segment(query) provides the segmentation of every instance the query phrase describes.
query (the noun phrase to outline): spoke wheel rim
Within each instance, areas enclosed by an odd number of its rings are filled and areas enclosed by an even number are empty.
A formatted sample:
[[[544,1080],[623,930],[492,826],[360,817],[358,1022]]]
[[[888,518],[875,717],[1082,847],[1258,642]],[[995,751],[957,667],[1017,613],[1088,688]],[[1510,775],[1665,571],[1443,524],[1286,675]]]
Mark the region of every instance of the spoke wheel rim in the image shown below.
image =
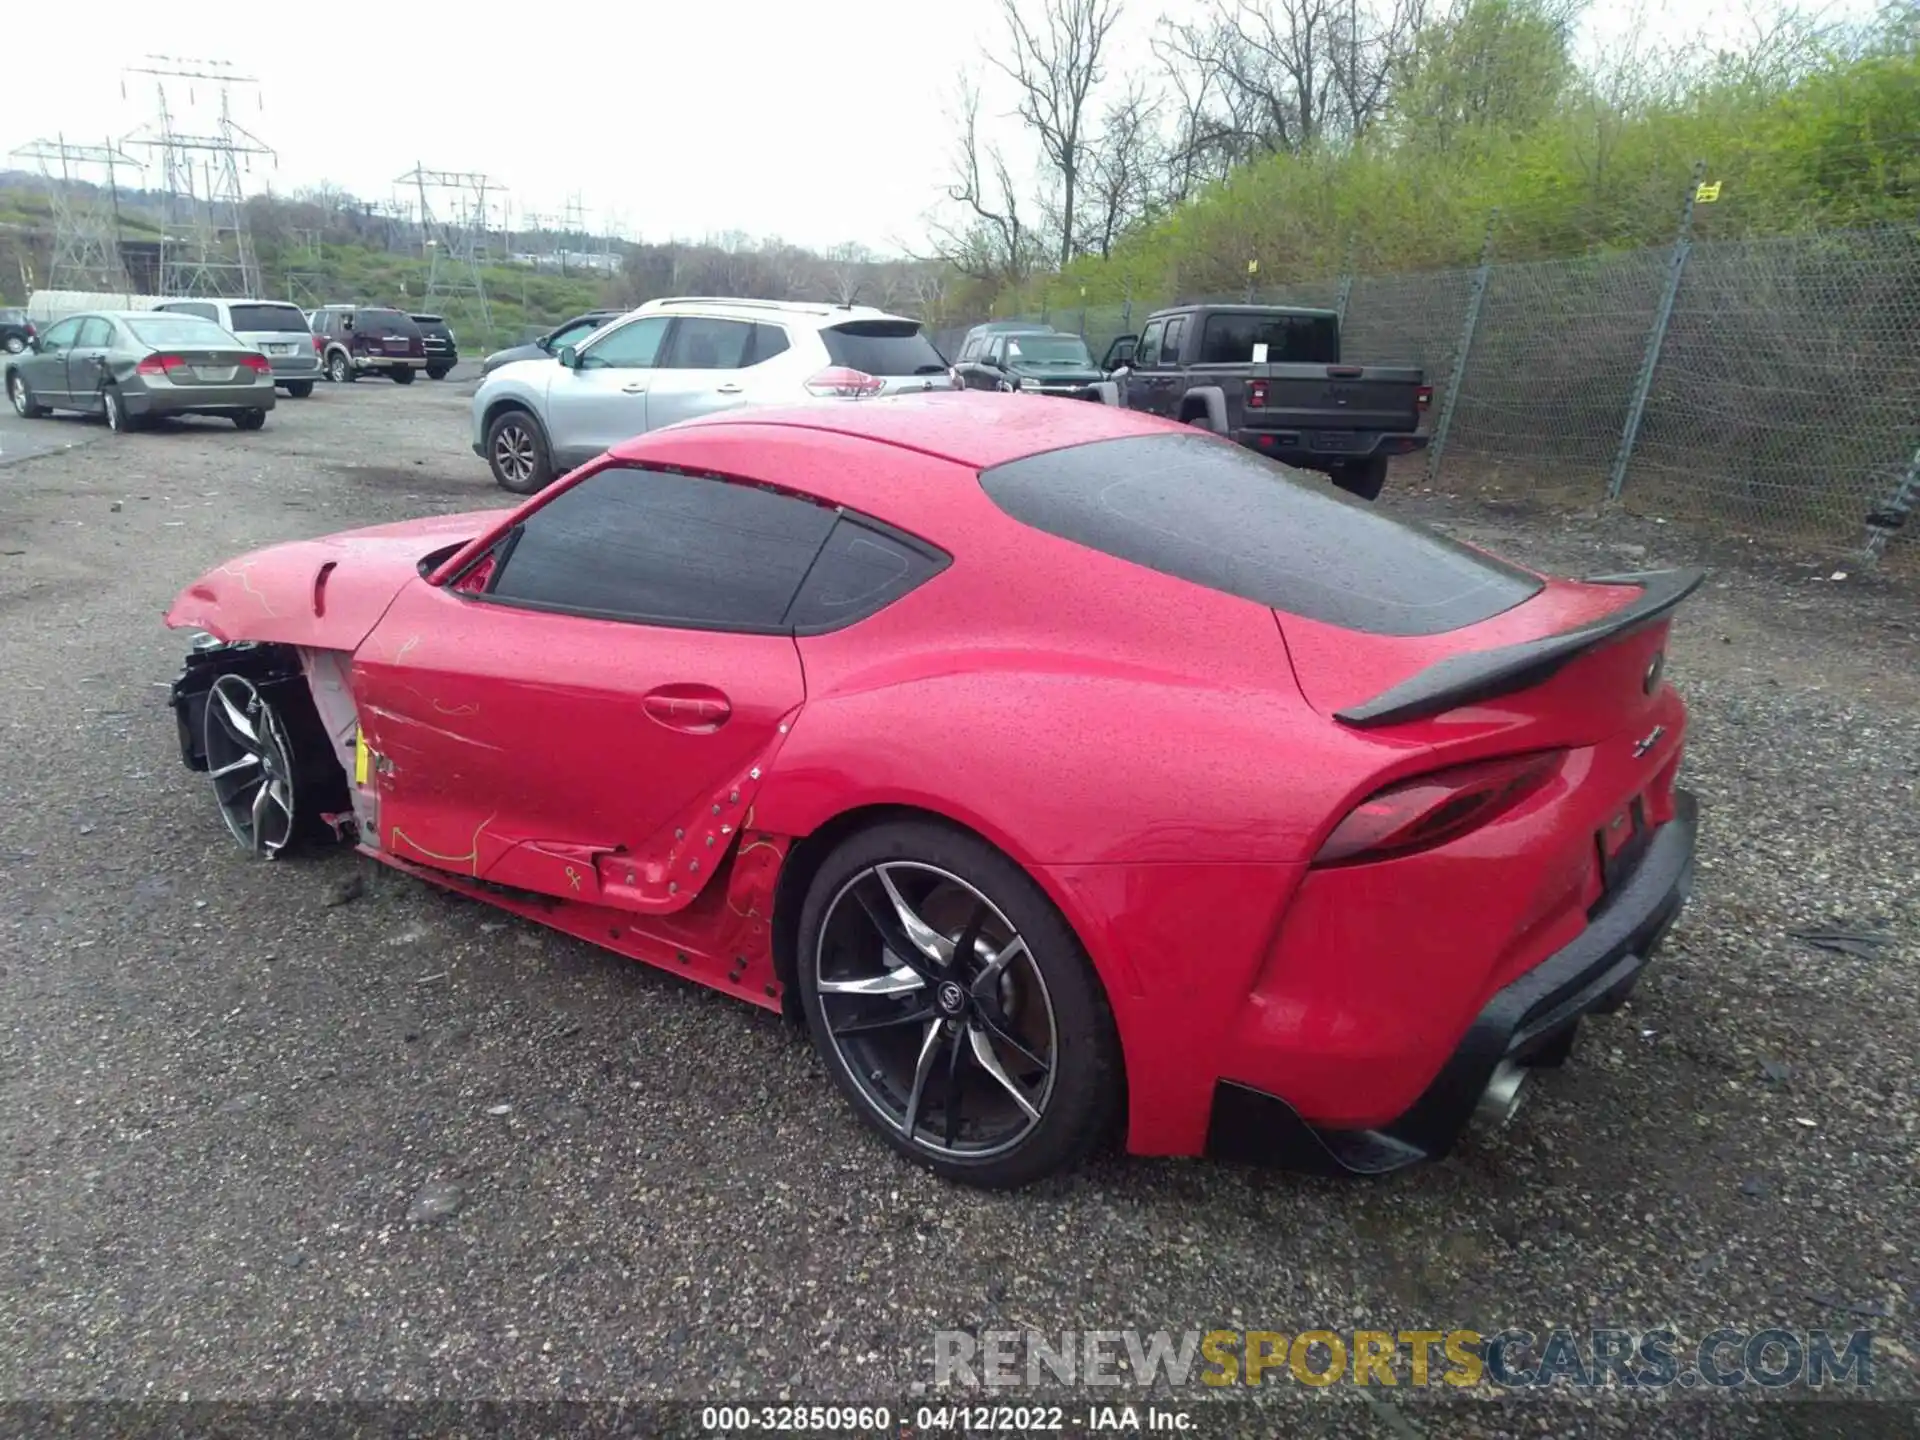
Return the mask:
[[[117,431],[122,428],[120,405],[117,395],[109,389],[104,398],[106,416],[110,429]]]
[[[510,425],[502,429],[495,438],[495,457],[503,473],[511,480],[523,482],[530,478],[533,472],[532,438],[520,427]]]
[[[23,417],[27,414],[28,404],[26,385],[22,378],[14,376],[10,385],[10,394],[15,410]]]
[[[218,676],[208,692],[205,718],[204,747],[217,803],[229,831],[240,847],[261,858],[274,858],[286,845],[294,832],[296,779],[291,760],[291,748],[277,714],[267,705],[252,682],[241,675]]]
[[[866,867],[841,887],[825,909],[812,961],[823,1028],[834,1057],[867,1106],[905,1143],[930,1156],[963,1161],[987,1161],[1023,1144],[1045,1120],[1058,1071],[1058,1020],[1044,976],[1021,934],[986,894],[953,873],[923,862],[896,859]]]

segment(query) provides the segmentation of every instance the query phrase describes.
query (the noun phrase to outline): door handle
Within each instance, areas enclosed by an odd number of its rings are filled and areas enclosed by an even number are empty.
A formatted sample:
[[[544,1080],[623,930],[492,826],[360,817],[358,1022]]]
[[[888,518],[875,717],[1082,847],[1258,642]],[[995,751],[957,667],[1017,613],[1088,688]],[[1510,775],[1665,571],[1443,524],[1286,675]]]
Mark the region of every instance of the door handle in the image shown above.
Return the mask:
[[[730,702],[723,693],[711,687],[695,685],[669,685],[658,688],[643,697],[643,708],[649,717],[668,728],[696,734],[707,734],[718,730],[731,716]]]
[[[631,383],[621,387],[623,394],[646,394],[648,388],[646,384],[642,383]]]
[[[716,394],[730,395],[742,393],[743,387],[735,383],[730,382],[716,387]]]

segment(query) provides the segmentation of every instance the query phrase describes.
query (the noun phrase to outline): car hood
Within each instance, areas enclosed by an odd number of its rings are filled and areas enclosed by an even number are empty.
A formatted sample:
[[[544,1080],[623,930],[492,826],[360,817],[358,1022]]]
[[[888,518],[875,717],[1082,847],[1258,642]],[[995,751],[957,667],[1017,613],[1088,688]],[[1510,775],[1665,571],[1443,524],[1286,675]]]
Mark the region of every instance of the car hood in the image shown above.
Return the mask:
[[[504,365],[525,360],[534,359],[551,358],[546,350],[536,344],[527,344],[505,348],[488,354],[483,361],[483,371],[490,371]]]
[[[509,508],[466,512],[351,530],[313,539],[283,543],[244,554],[210,570],[180,592],[164,616],[168,627],[202,630],[223,641],[256,641],[351,651],[358,646],[406,583],[419,578],[424,557],[451,550],[489,529],[510,512]]]

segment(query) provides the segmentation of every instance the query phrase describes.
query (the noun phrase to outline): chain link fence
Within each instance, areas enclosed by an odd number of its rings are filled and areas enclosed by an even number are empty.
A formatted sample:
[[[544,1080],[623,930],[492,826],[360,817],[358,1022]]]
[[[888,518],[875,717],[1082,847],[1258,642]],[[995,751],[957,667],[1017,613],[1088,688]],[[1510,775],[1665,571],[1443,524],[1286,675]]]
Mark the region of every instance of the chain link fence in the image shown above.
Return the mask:
[[[1659,249],[1421,273],[1356,276],[1253,290],[1256,302],[1336,309],[1343,314],[1343,358],[1352,363],[1419,363],[1436,391],[1430,451],[1399,464],[1443,490],[1517,498],[1573,510],[1617,503],[1633,511],[1699,524],[1730,536],[1764,537],[1813,552],[1920,562],[1920,374],[1920,230],[1899,227],[1752,240],[1692,241],[1684,220],[1676,243]],[[1024,317],[1084,335],[1097,359],[1116,335],[1135,332],[1164,297],[1111,306],[1054,308]],[[956,353],[965,326],[938,335],[946,354]]]

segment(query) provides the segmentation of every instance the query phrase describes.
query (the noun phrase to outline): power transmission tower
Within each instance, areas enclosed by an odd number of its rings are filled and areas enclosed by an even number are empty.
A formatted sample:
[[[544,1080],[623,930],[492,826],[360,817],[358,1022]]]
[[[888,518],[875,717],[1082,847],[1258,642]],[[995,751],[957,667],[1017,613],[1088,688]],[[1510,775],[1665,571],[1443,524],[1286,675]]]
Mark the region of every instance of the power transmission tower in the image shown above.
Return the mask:
[[[426,303],[444,314],[454,310],[477,322],[489,338],[493,329],[483,274],[489,223],[488,197],[503,197],[506,189],[482,173],[433,170],[419,166],[393,183],[412,185],[418,194],[420,224],[428,262]]]
[[[158,117],[126,141],[160,153],[167,199],[161,250],[160,293],[172,296],[252,296],[262,294],[261,274],[246,221],[241,172],[255,156],[274,157],[274,151],[232,118],[232,87],[259,85],[256,79],[236,73],[223,62],[185,60],[149,55],[147,65],[129,67],[126,73],[154,77]],[[189,133],[178,126],[177,91],[185,85],[189,110],[197,107],[196,83],[216,85],[217,117],[212,133]]]
[[[51,141],[39,140],[11,152],[16,158],[37,160],[47,182],[54,233],[46,289],[127,294],[131,288],[121,249],[118,168],[141,169],[140,164],[109,143],[99,146],[70,144],[62,134]],[[92,178],[89,172],[104,175],[107,204],[103,210],[96,195],[83,195],[77,187]]]

